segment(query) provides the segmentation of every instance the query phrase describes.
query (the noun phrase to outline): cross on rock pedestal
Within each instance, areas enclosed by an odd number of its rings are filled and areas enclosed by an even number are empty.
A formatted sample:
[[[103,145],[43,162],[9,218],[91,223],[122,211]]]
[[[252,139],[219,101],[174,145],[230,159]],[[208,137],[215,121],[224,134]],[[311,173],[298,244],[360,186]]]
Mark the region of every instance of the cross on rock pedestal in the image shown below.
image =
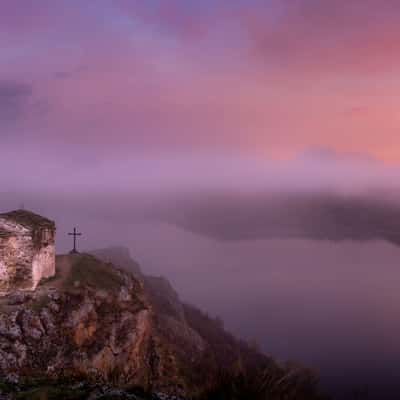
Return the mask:
[[[76,231],[78,230],[74,227],[73,231],[72,233],[68,233],[68,235],[72,235],[73,237],[73,250],[69,253],[73,254],[78,253],[77,249],[76,248],[76,237],[82,235],[82,233]]]

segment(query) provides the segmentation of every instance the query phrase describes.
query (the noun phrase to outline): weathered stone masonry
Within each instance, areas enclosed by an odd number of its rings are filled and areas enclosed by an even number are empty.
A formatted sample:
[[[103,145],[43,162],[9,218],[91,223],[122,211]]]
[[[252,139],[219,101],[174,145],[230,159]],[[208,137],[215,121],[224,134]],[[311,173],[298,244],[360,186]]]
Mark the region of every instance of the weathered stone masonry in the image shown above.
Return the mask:
[[[3,214],[0,214],[0,296],[16,290],[34,290],[42,278],[53,276],[55,273],[55,223],[45,218],[31,212],[24,210],[18,210]]]

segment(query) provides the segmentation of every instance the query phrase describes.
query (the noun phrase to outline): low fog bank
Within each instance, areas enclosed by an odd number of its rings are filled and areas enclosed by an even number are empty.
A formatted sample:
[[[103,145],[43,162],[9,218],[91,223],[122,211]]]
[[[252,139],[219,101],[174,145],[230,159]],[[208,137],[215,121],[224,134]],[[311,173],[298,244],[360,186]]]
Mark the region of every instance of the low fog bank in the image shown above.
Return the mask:
[[[383,239],[400,244],[400,195],[399,168],[387,165],[360,155],[341,154],[325,149],[308,150],[290,160],[276,161],[230,153],[160,154],[110,156],[105,159],[90,154],[86,159],[81,153],[59,156],[23,149],[17,161],[13,152],[6,148],[1,150],[1,211],[24,207],[56,219],[61,235],[74,225],[78,225],[95,241],[124,239],[120,232],[131,224],[150,222],[162,222],[221,240],[249,240],[267,238],[303,238],[338,240],[362,240]],[[62,238],[59,242],[60,250],[66,247]]]
[[[103,155],[95,153],[85,153],[78,149],[71,149],[62,153],[45,151],[40,148],[27,148],[0,148],[0,178],[5,192],[54,194],[58,190],[68,193],[107,194],[142,196],[146,198],[214,192],[245,194],[252,194],[262,192],[315,192],[324,191],[345,194],[361,194],[370,192],[390,194],[400,194],[400,184],[398,180],[400,167],[386,164],[358,154],[339,153],[328,149],[309,149],[288,160],[274,160],[258,155],[246,155],[236,152],[161,152],[129,153],[122,151],[118,154]]]

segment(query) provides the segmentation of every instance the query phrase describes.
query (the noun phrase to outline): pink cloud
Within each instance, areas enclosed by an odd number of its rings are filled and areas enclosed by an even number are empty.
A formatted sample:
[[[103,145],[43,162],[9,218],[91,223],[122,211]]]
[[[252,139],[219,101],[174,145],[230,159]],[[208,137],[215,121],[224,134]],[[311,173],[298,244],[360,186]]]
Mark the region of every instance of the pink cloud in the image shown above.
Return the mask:
[[[369,0],[361,2],[354,0],[347,1],[343,0],[324,2],[313,0],[279,1],[285,5],[275,24],[265,24],[265,15],[257,9],[247,15],[244,24],[251,40],[252,54],[267,65],[277,68],[282,68],[295,73],[326,74],[350,74],[379,73],[393,70],[400,62],[400,31],[397,20],[400,16],[400,3],[390,1],[383,3],[373,0]]]
[[[23,9],[10,1],[6,1],[0,22],[0,43],[3,49],[0,59],[2,66],[0,80],[27,82],[32,85],[32,103],[45,108],[46,112],[30,112],[14,131],[42,137],[44,142],[80,143],[105,148],[196,148],[233,147],[253,153],[287,157],[305,147],[320,145],[353,152],[369,152],[378,157],[393,160],[400,158],[396,151],[399,146],[398,131],[400,125],[395,98],[397,90],[395,72],[400,63],[400,30],[397,23],[400,5],[390,1],[381,4],[374,0],[356,1],[276,0],[269,2],[216,2],[193,3],[189,1],[151,2],[117,0],[103,1],[82,7],[82,2],[41,2]],[[364,118],[343,118],[344,110],[360,116]],[[58,74],[69,79],[55,79]],[[353,104],[362,104],[362,111]]]

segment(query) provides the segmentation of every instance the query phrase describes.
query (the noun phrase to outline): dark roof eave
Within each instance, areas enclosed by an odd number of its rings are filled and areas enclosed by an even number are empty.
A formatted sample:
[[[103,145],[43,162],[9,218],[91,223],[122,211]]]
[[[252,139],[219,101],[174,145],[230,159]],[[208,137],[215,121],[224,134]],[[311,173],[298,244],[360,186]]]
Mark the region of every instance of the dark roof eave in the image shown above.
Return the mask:
[[[25,210],[16,210],[9,212],[0,214],[0,218],[6,219],[29,228],[42,227],[46,228],[55,229],[55,222],[32,212]]]

